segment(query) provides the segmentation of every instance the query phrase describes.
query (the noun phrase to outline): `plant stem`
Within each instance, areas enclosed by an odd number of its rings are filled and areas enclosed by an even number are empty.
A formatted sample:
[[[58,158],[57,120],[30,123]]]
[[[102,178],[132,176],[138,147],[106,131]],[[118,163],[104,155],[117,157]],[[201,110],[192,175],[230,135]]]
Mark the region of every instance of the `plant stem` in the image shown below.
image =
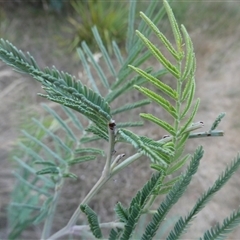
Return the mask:
[[[151,195],[147,203],[142,211],[142,213],[148,213],[150,208],[154,202],[156,198],[158,195]]]
[[[50,240],[56,239],[73,232],[73,227],[79,217],[80,213],[80,205],[88,203],[99,191],[106,182],[117,173],[124,168],[141,157],[144,154],[140,153],[137,153],[132,156],[128,158],[123,162],[113,169],[113,171],[108,176],[103,170],[103,173],[99,180],[98,181],[84,199],[75,211],[71,218],[66,226],[51,236],[49,239]]]
[[[105,223],[101,223],[99,224],[100,228],[123,228],[125,224],[126,223],[120,222],[109,222]],[[90,229],[89,225],[82,225],[80,226],[76,225],[72,228],[73,230],[73,234],[78,235],[79,235],[83,232],[81,231],[89,230],[90,230]]]
[[[114,152],[115,139],[115,135],[116,125],[114,120],[111,120],[108,127],[109,139],[109,145],[107,157],[105,165],[101,176],[97,182],[94,186],[79,205],[70,219],[66,226],[51,236],[49,239],[56,239],[69,233],[72,232],[72,228],[76,223],[79,217],[81,212],[79,207],[83,204],[87,204],[99,191],[106,182],[113,176],[110,171],[111,164],[113,152]]]
[[[68,234],[71,233],[72,233],[72,228],[76,223],[78,219],[81,212],[80,209],[80,205],[85,204],[86,204],[98,193],[101,188],[111,177],[111,175],[108,176],[102,175],[94,186],[83,200],[79,205],[70,219],[67,225],[63,228],[51,236],[49,239],[53,240]]]
[[[81,211],[80,210],[80,205],[85,204],[86,204],[98,193],[101,188],[110,178],[110,176],[107,177],[102,175],[98,181],[94,186],[83,200],[76,210],[75,211],[73,215],[69,221],[67,225],[67,228],[71,228],[77,221],[77,220],[79,217]]]
[[[116,125],[114,120],[111,120],[108,127],[109,142],[109,146],[108,151],[107,158],[105,166],[103,170],[103,175],[107,176],[110,175],[110,168],[112,160],[113,153],[115,152],[114,148],[115,144]]]
[[[78,207],[75,211],[71,218],[66,226],[51,236],[49,239],[53,240],[73,232],[73,227],[76,223],[79,217],[80,213],[80,205],[83,204],[87,204],[100,190],[105,183],[112,177],[126,167],[144,155],[140,152],[133,155],[124,160],[124,161],[115,167],[113,165],[111,166],[112,155],[114,151],[115,129],[115,125],[113,129],[109,129],[109,146],[107,159],[104,167],[102,175],[97,182]],[[164,139],[158,140],[161,142],[166,142],[170,141],[173,137],[169,137]],[[154,197],[151,202],[150,200],[149,206],[151,206],[154,201]],[[112,164],[116,164],[114,161]]]
[[[119,172],[120,171],[124,168],[138,159],[144,154],[140,152],[141,153],[137,153],[131,156],[121,163],[114,168],[113,169],[111,173],[112,176]]]

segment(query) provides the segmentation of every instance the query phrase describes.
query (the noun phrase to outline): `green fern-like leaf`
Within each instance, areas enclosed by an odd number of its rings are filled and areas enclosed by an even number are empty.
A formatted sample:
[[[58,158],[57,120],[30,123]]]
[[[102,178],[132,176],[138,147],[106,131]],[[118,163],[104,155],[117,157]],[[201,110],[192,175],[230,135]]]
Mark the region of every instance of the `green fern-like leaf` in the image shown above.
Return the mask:
[[[141,121],[136,121],[138,122],[119,122],[116,124],[118,128],[122,128],[133,127],[137,127],[142,126],[145,124]]]
[[[189,90],[188,95],[186,102],[186,106],[182,112],[181,115],[181,119],[183,119],[185,117],[192,105],[193,99],[194,99],[195,89],[195,82],[192,82],[191,86]]]
[[[58,122],[61,126],[64,131],[75,141],[77,141],[77,137],[75,136],[73,132],[65,122],[56,112],[45,104],[42,104],[43,108],[51,114]]]
[[[167,155],[171,155],[171,152],[163,148],[160,143],[155,142],[155,144],[150,144],[150,142],[152,143],[155,141],[151,140],[149,143],[149,139],[145,138],[147,137],[141,138],[130,131],[125,129],[119,129],[118,132],[122,138],[131,144],[136,148],[140,150],[143,154],[147,156],[154,162],[156,162],[163,167],[164,170],[168,165],[168,158],[166,157],[166,153]],[[156,149],[157,146],[157,151]]]
[[[141,113],[140,115],[141,117],[150,121],[153,122],[161,127],[166,130],[169,134],[174,135],[175,135],[175,133],[174,129],[171,125],[164,121],[158,118],[151,114],[147,114]]]
[[[172,118],[177,118],[177,115],[175,107],[167,100],[162,97],[153,91],[148,89],[148,88],[143,87],[135,86],[136,89],[148,97],[161,106],[171,115],[174,117]]]
[[[163,0],[163,3],[167,13],[171,26],[174,36],[175,40],[178,50],[179,53],[183,52],[182,51],[182,38],[179,27],[178,26],[177,22],[170,6],[168,2],[169,1]]]
[[[185,102],[189,95],[190,90],[192,86],[192,83],[195,81],[194,76],[192,76],[188,78],[185,83],[182,94],[181,98],[181,102]]]
[[[84,147],[86,148],[77,148],[75,151],[76,154],[89,154],[100,155],[104,156],[104,151],[100,149],[96,148],[90,148]]]
[[[97,62],[93,56],[93,55],[91,51],[88,47],[86,43],[84,41],[82,44],[83,51],[84,50],[87,55],[88,58],[90,59],[91,63],[95,69],[98,74],[99,77],[103,85],[106,89],[109,89],[109,84],[107,78],[104,73],[102,69]]]
[[[72,151],[66,143],[64,143],[64,141],[55,134],[53,133],[55,132],[51,131],[52,130],[44,126],[42,122],[34,118],[32,119],[35,124],[36,122],[36,126],[40,127],[41,129],[51,137],[53,138],[56,143],[68,153],[71,154]],[[36,159],[39,159],[39,157],[41,158],[40,162],[41,162],[45,161],[37,154],[34,154],[34,157],[36,157]],[[27,150],[28,148],[27,152],[30,153],[34,151],[32,148],[31,150],[28,146]],[[21,141],[19,144],[22,146],[22,145]]]
[[[121,222],[127,222],[128,218],[129,218],[129,214],[128,209],[124,208],[120,202],[118,202],[115,207],[115,211],[117,215]]]
[[[112,240],[118,240],[122,232],[121,228],[120,230],[119,228],[117,231],[113,229],[111,229],[109,236],[109,238],[107,239]]]
[[[88,219],[88,222],[91,230],[94,236],[99,239],[102,238],[102,233],[99,225],[98,218],[95,212],[87,205],[81,205],[80,207],[82,211],[83,212],[85,213]]]
[[[184,157],[173,164],[167,169],[166,174],[169,175],[175,172],[183,166],[185,165],[185,164],[188,160],[190,156],[189,154],[185,156]]]
[[[218,117],[216,118],[211,127],[210,130],[211,131],[215,130],[225,115],[225,113],[220,113]]]
[[[221,189],[231,177],[234,173],[240,166],[240,156],[237,156],[237,157],[226,169],[219,177],[215,182],[213,186],[206,191],[197,201],[195,205],[188,215],[184,218],[181,217],[174,227],[174,230],[171,231],[169,235],[168,240],[173,239],[178,239],[186,230],[186,229],[190,224],[190,223],[194,218],[205,206],[211,199],[215,193]],[[237,221],[239,221],[239,211],[235,220],[232,222],[237,224]],[[227,229],[223,226],[221,229],[223,233],[227,233]],[[205,235],[209,237],[210,232],[207,232]],[[211,238],[205,238],[208,239],[219,239],[218,238]],[[235,225],[232,225],[232,228],[229,228],[232,230]],[[218,229],[219,233],[221,232],[219,227]],[[229,223],[231,222],[230,220]]]
[[[110,112],[110,108],[107,102],[98,94],[89,89],[85,86],[82,85],[80,81],[78,81],[68,73],[60,72],[56,68],[51,69],[47,68],[43,71],[39,69],[33,60],[32,55],[27,57],[20,51],[10,43],[1,39],[0,46],[0,57],[4,62],[22,72],[30,74],[34,78],[38,81],[41,82],[44,88],[47,93],[46,97],[54,101],[64,104],[64,101],[73,100],[77,100],[79,105],[83,104],[87,107],[90,114],[95,114],[100,116],[107,122],[111,119]],[[84,114],[83,112],[80,113]]]
[[[126,93],[132,89],[134,85],[140,85],[147,81],[140,76],[136,76],[134,77],[125,83],[121,85],[117,88],[115,89],[106,96],[106,100],[107,102],[111,102],[115,100],[118,97],[125,93]],[[147,72],[151,72],[152,70],[152,68],[149,68],[145,71]],[[165,72],[166,74],[166,71],[162,72],[162,76]],[[160,76],[160,73],[159,74]]]
[[[203,151],[201,146],[196,151],[188,168],[186,174],[183,175],[181,179],[176,183],[172,189],[168,194],[165,199],[157,210],[157,213],[154,214],[152,220],[148,225],[141,239],[144,240],[148,240],[153,239],[154,236],[161,223],[170,209],[178,200],[182,195],[186,189],[192,177],[196,172],[199,164],[199,162],[203,155]]]
[[[123,106],[113,110],[111,113],[113,115],[123,112],[125,112],[136,108],[141,107],[150,103],[152,102],[148,99],[144,99],[146,100],[141,100],[134,103],[127,104]]]
[[[180,73],[176,66],[173,65],[163,54],[153,43],[146,38],[143,34],[138,31],[136,31],[137,34],[146,45],[151,52],[158,61],[162,63],[162,64],[172,75],[178,79],[180,78]]]
[[[144,207],[146,205],[147,201],[153,192],[155,188],[159,185],[162,180],[162,175],[159,171],[158,173],[152,176],[152,177],[146,184],[136,195],[132,200],[130,204],[129,211],[128,209],[129,215],[127,221],[125,225],[124,230],[120,239],[125,240],[130,238],[137,223],[141,215],[141,211]]]
[[[32,224],[38,224],[55,213],[52,209],[58,203],[55,197],[53,202],[52,200],[56,189],[60,190],[61,186],[56,188],[57,183],[67,177],[76,179],[75,175],[69,172],[66,159],[70,159],[74,154],[73,138],[72,137],[68,130],[74,131],[68,125],[74,117],[69,113],[63,116],[68,118],[66,119],[62,118],[63,114],[58,114],[54,111],[50,116],[45,118],[42,120],[40,117],[31,119],[27,122],[25,130],[22,133],[18,147],[14,157],[13,158],[18,166],[15,175],[17,180],[16,189],[13,191],[12,202],[16,207],[9,207],[9,236],[13,239],[19,239],[21,232]],[[79,125],[75,117],[75,123],[74,136],[79,134]],[[59,135],[59,130],[65,131],[64,138]],[[62,112],[66,114],[64,107]]]
[[[94,155],[88,155],[86,156],[78,157],[71,159],[67,161],[68,165],[73,165],[84,162],[91,161],[96,159],[96,156]]]
[[[64,163],[65,161],[60,155],[56,153],[46,145],[38,139],[35,137],[29,134],[27,131],[23,130],[22,129],[22,133],[28,138],[32,141],[37,144],[45,150],[46,154],[48,154],[52,158],[57,160],[61,163]]]
[[[189,77],[189,75],[193,75],[191,73],[195,71],[195,56],[193,50],[193,45],[190,36],[189,36],[187,31],[183,25],[182,24],[181,28],[184,38],[186,45],[186,59],[185,68],[181,77],[183,81]]]
[[[57,174],[57,176],[60,172],[58,168],[56,167],[47,167],[49,168],[45,168],[36,172],[37,175],[51,174],[52,175]]]
[[[158,37],[164,44],[167,48],[168,50],[176,60],[180,60],[181,59],[181,55],[179,55],[179,54],[174,48],[170,41],[165,37],[163,33],[159,31],[159,30],[156,26],[144,13],[140,12],[140,15],[144,20],[150,27]]]
[[[143,77],[153,84],[153,85],[166,94],[176,100],[178,99],[178,95],[176,91],[166,84],[162,83],[161,81],[150,74],[138,68],[131,66],[129,66]]]
[[[185,132],[190,125],[191,125],[193,120],[197,113],[197,112],[200,102],[199,98],[193,108],[193,110],[189,118],[182,128],[180,130],[180,134],[185,133]]]
[[[204,235],[200,240],[208,240],[212,239],[217,240],[222,240],[226,238],[228,234],[232,232],[240,223],[240,209],[237,209],[239,210],[233,212],[228,218],[225,218],[222,224],[218,224],[213,228],[212,229],[205,232]]]
[[[80,142],[84,144],[85,143],[87,143],[99,140],[102,138],[98,136],[85,136],[81,138],[80,141]]]
[[[86,132],[90,132],[103,139],[107,141],[109,140],[109,137],[107,132],[107,128],[106,124],[105,126],[103,125],[99,126],[91,125],[85,129]]]

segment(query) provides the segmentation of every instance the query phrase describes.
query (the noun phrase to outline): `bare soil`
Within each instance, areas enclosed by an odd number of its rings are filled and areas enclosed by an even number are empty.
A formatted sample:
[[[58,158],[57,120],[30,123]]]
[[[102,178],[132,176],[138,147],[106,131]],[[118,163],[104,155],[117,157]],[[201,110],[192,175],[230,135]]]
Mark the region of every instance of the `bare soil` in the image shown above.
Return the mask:
[[[188,149],[193,152],[198,145],[203,145],[205,153],[200,165],[200,169],[193,180],[186,195],[182,198],[179,204],[171,212],[172,216],[186,214],[203,191],[207,190],[218,176],[236,155],[240,148],[240,122],[239,118],[240,100],[240,47],[239,43],[240,31],[238,24],[229,22],[222,29],[220,25],[214,25],[219,31],[212,33],[212,28],[206,20],[190,32],[194,44],[197,60],[197,70],[196,74],[197,88],[196,96],[201,99],[200,110],[195,120],[204,122],[206,131],[210,128],[211,124],[220,112],[226,112],[226,116],[221,123],[219,128],[225,131],[225,136],[217,138],[202,138],[189,141]],[[4,64],[0,63],[0,157],[0,239],[7,239],[7,230],[6,209],[14,183],[13,174],[12,160],[8,157],[19,134],[18,126],[21,110],[27,104],[28,108],[39,112],[39,103],[42,99],[36,96],[36,92],[40,92],[40,86],[27,77],[17,74]],[[55,65],[60,69],[71,72],[76,75],[81,71],[81,66],[75,57],[69,57],[70,54],[62,53],[60,47],[56,44],[54,36],[61,28],[53,17],[47,14],[44,18],[37,17],[33,20],[33,12],[27,15],[20,11],[17,16],[8,22],[9,28],[2,36],[11,40],[17,46],[32,53],[41,66]],[[129,167],[112,181],[109,182],[107,188],[100,193],[98,199],[94,199],[91,206],[107,221],[111,220],[113,212],[112,208],[119,198],[124,202],[131,198],[132,194],[149,176],[149,172],[145,159]],[[184,239],[195,239],[200,237],[202,232],[220,221],[234,209],[238,208],[240,204],[239,177],[239,170],[234,176],[197,217]],[[61,213],[57,217],[57,228],[63,226],[77,205],[79,198],[82,198],[96,181],[98,176],[101,171],[102,163],[97,163],[93,165],[84,165],[84,174],[78,182],[65,189],[60,203]],[[161,133],[155,127],[151,126],[145,130],[141,130],[141,134],[147,134],[151,133],[156,137],[161,137]],[[238,229],[227,239],[239,239],[240,229]],[[34,228],[35,236],[39,236],[40,229]],[[23,239],[31,239],[31,235],[26,234]],[[18,30],[23,25],[24,33]],[[91,178],[87,177],[91,172]]]

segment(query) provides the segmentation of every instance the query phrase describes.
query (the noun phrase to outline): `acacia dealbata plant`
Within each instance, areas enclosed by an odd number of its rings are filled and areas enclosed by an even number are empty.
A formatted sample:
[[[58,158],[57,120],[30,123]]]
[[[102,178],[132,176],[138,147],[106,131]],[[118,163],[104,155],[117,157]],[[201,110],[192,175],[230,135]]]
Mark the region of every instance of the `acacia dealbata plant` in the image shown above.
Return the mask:
[[[137,30],[134,35],[134,25],[136,1],[130,1],[129,21],[126,46],[127,57],[123,57],[117,44],[113,42],[114,53],[120,67],[117,72],[95,27],[93,33],[112,78],[116,80],[110,83],[104,72],[85,42],[77,50],[92,87],[88,88],[79,80],[67,73],[59,71],[55,68],[40,69],[31,54],[25,54],[10,43],[2,39],[0,45],[0,56],[1,60],[23,74],[29,74],[41,84],[46,93],[38,95],[62,105],[62,109],[68,117],[64,119],[54,110],[46,105],[42,105],[52,118],[55,124],[55,129],[48,121],[33,119],[34,131],[23,130],[23,139],[19,144],[19,150],[14,159],[19,166],[15,173],[17,181],[13,196],[9,208],[9,239],[18,239],[22,231],[32,224],[38,224],[44,222],[41,239],[55,239],[71,236],[84,237],[86,233],[92,232],[88,239],[118,239],[125,240],[133,238],[136,227],[142,215],[152,214],[151,220],[147,222],[140,238],[147,240],[154,239],[170,209],[180,199],[197,170],[203,154],[203,148],[199,146],[193,154],[185,153],[185,146],[187,141],[192,138],[215,136],[222,136],[223,132],[216,129],[224,114],[220,114],[213,123],[211,128],[205,132],[191,132],[202,127],[204,122],[195,122],[195,117],[201,100],[194,98],[196,84],[195,77],[196,61],[192,42],[184,26],[177,23],[168,2],[164,0],[162,9],[156,13],[157,1],[151,1],[145,12],[139,13],[142,19]],[[150,159],[150,166],[153,170],[152,176],[131,200],[129,206],[124,206],[119,202],[115,205],[116,218],[112,222],[104,223],[100,222],[97,213],[88,205],[91,201],[112,177],[143,156]],[[100,178],[85,197],[81,201],[66,226],[54,233],[52,232],[53,218],[65,177],[76,178],[77,176],[71,172],[72,165],[79,164],[88,161],[93,161],[98,157],[105,159],[105,165]],[[240,159],[238,155],[213,184],[196,202],[188,214],[178,219],[167,234],[166,239],[181,239],[192,221],[217,191],[222,187],[238,168],[240,164]],[[118,122],[114,120],[118,114],[125,113],[151,103],[153,102],[169,114],[167,121],[149,113],[141,113],[140,117],[155,124],[156,128],[162,128],[167,133],[164,137],[156,140],[148,137],[138,135],[136,131],[130,131],[127,127],[145,126],[143,122]],[[205,232],[200,239],[223,239],[240,223],[240,209],[237,209],[221,223]],[[119,97],[131,91],[139,91],[145,98],[139,101],[128,103],[116,108],[111,107]],[[176,43],[171,43],[156,26],[166,12]],[[118,152],[117,146],[120,142],[136,148],[135,153],[130,156]],[[150,67],[143,69],[142,63],[146,63],[151,56],[162,65],[162,69],[156,71]],[[150,33],[155,35],[166,50],[159,49],[156,44],[150,41]],[[106,90],[103,96],[96,81],[92,76],[92,69],[98,74],[98,80]],[[171,75],[175,82],[169,85],[161,81],[165,74]],[[85,214],[88,224],[83,226],[77,224],[80,214]],[[107,151],[97,148],[97,140],[108,142]],[[153,205],[157,203],[157,197],[161,194],[165,196],[163,201],[158,203],[158,209],[152,209]],[[65,133],[64,139],[58,135],[57,129],[62,129]],[[81,115],[88,119],[88,125],[84,127]],[[187,164],[186,172],[175,174],[180,169]],[[108,236],[103,236],[102,227],[109,229]],[[45,137],[51,138],[51,145],[46,144]],[[90,144],[94,147],[85,147],[86,143]],[[162,53],[168,51],[168,58]],[[174,174],[174,178],[166,178]]]

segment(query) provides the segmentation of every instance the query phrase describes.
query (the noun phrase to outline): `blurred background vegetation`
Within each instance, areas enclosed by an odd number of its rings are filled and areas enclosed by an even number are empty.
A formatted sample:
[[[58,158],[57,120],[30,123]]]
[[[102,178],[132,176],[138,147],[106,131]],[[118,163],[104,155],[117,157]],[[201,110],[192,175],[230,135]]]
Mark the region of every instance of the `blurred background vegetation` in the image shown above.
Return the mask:
[[[58,69],[69,72],[79,77],[87,83],[87,79],[82,71],[82,67],[75,51],[82,41],[86,41],[92,51],[98,53],[90,27],[96,25],[107,49],[111,55],[111,40],[115,41],[122,47],[123,55],[127,28],[128,1],[114,0],[110,1],[96,0],[91,1],[83,0],[0,0],[0,38],[7,39],[23,51],[29,51],[34,57],[38,63],[42,67],[55,65]],[[221,67],[226,60],[226,48],[232,55],[239,46],[239,40],[238,28],[240,17],[240,6],[238,2],[228,1],[223,2],[198,0],[188,1],[174,0],[171,5],[178,22],[185,25],[193,39],[199,65],[200,72],[205,72],[204,79],[207,74],[215,73],[221,69],[227,69]],[[10,69],[0,63],[0,110],[0,115],[5,117],[0,118],[0,175],[0,238],[3,239],[7,231],[6,209],[9,201],[10,192],[13,188],[14,184],[11,165],[8,160],[8,155],[12,150],[18,136],[18,129],[23,126],[26,119],[18,116],[26,115],[29,119],[32,115],[45,116],[38,103],[44,99],[36,97],[36,92],[41,91],[39,85],[24,76],[20,80],[18,75],[12,73]],[[117,190],[123,203],[131,192],[135,191],[149,176],[146,162],[142,161],[135,166],[131,167],[114,183],[109,183],[109,189]],[[60,204],[67,213],[59,216],[60,222],[68,218],[80,196],[74,196],[70,199],[74,191],[79,193],[79,187],[72,186],[65,191],[66,199]],[[98,199],[94,200],[95,208],[104,219],[113,213],[108,211],[111,205],[108,200],[113,195],[106,190]],[[208,119],[207,111],[212,112],[212,102],[204,101],[202,106],[204,111],[203,120]],[[171,34],[168,30],[167,18],[164,18],[159,27],[171,39]],[[96,178],[83,180],[87,188],[81,190],[81,197],[92,186]],[[145,10],[149,1],[138,0],[137,12]],[[101,170],[101,166],[85,166],[86,177],[88,171],[96,170],[96,176]],[[231,100],[239,95],[239,90],[233,87],[232,92],[228,93]],[[154,129],[148,128],[146,131],[142,130],[141,134],[149,133],[155,135],[161,135]],[[236,152],[232,137],[230,149],[234,156]],[[227,110],[220,108],[214,115],[210,121],[216,117],[219,112]],[[235,129],[240,126],[238,121],[234,123]],[[112,201],[119,201],[117,194]],[[140,15],[136,14],[136,24]],[[239,136],[234,139],[239,142]],[[234,116],[239,113],[237,109]],[[28,239],[27,234],[23,239]],[[159,8],[162,2],[159,0]],[[226,160],[230,159],[228,154]],[[66,208],[66,201],[69,202]],[[154,66],[154,62],[150,63]]]
[[[54,41],[61,50],[69,51],[73,51],[80,46],[82,41],[85,41],[93,50],[97,51],[91,29],[94,25],[97,27],[100,35],[108,51],[112,52],[111,42],[114,41],[123,47],[125,42],[128,16],[128,1],[79,0],[10,0],[8,1],[0,0],[0,35],[13,41],[14,36],[16,40],[21,41],[21,37],[35,28],[39,28],[43,27],[41,35],[43,43],[46,39],[47,33],[46,31],[50,31],[51,36],[49,40]],[[179,22],[183,22],[189,31],[193,30],[199,27],[213,34],[219,33],[218,28],[228,28],[229,31],[234,28],[229,28],[230,22],[235,18],[239,19],[239,7],[237,3],[228,1],[222,2],[198,0],[190,1],[179,1],[173,0],[171,5]],[[144,11],[149,1],[144,1],[138,0],[137,11]],[[31,34],[31,39],[38,41],[40,36],[37,34]],[[16,27],[21,24],[21,29]],[[186,20],[191,18],[191,22]],[[161,5],[161,1],[159,1],[159,6]]]

